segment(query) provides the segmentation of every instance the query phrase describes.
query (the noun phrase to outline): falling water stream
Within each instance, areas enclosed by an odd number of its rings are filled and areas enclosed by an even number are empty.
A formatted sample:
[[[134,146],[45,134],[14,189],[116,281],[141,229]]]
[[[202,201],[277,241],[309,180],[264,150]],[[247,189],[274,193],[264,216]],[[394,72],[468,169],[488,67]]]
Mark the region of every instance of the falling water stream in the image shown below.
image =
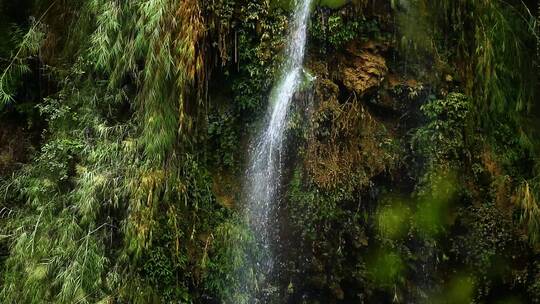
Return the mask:
[[[253,144],[247,176],[247,212],[251,226],[259,244],[263,250],[263,260],[258,262],[257,271],[267,275],[271,272],[276,261],[271,251],[272,243],[276,241],[275,236],[272,217],[275,213],[279,198],[278,188],[281,183],[283,141],[287,116],[293,96],[299,87],[303,77],[303,63],[306,41],[306,29],[312,0],[295,0],[295,7],[286,49],[285,60],[278,80],[272,90],[269,98],[268,121]]]

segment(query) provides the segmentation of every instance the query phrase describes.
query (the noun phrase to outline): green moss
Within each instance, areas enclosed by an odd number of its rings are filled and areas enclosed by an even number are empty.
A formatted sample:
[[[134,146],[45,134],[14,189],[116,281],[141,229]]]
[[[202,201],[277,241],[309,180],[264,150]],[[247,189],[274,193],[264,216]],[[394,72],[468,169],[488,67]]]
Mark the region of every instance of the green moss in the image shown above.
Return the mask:
[[[290,0],[271,0],[271,7],[275,9],[278,8],[280,8],[286,10],[291,10],[292,8],[292,1]]]
[[[344,6],[345,4],[350,3],[350,0],[320,0],[319,2],[318,0],[318,5],[323,6],[324,6],[335,9]]]

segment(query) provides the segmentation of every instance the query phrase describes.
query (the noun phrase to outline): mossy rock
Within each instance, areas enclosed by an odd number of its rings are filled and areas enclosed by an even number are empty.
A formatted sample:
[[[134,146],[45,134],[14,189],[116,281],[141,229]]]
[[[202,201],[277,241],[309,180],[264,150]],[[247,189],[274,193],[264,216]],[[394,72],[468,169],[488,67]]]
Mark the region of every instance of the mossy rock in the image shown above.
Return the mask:
[[[346,52],[340,56],[340,62],[338,70],[341,71],[340,77],[344,85],[349,91],[354,92],[360,97],[377,89],[382,83],[388,71],[386,60],[379,52],[376,45],[372,43],[366,43],[365,45],[359,46],[351,44],[346,48]]]

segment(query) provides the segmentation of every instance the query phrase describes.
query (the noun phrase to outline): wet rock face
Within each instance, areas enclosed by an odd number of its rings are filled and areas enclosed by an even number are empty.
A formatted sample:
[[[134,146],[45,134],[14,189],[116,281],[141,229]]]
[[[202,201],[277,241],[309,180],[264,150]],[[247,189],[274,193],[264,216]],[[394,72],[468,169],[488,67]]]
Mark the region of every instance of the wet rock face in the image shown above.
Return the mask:
[[[377,47],[371,44],[367,44],[360,47],[359,48],[353,45],[347,47],[344,56],[340,56],[339,71],[341,80],[344,86],[349,90],[356,93],[358,97],[361,97],[368,93],[372,92],[378,88],[382,83],[388,71],[385,58],[379,54],[379,51]]]

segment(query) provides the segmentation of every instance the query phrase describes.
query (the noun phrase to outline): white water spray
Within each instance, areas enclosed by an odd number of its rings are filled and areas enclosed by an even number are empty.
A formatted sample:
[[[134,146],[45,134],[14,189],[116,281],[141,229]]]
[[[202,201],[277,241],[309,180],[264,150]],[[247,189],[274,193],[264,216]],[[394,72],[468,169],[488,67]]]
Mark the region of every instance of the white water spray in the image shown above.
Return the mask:
[[[275,262],[270,248],[273,240],[272,229],[272,216],[278,203],[278,190],[281,183],[281,163],[284,133],[289,107],[294,94],[302,81],[303,63],[306,41],[306,30],[312,0],[296,0],[294,12],[287,45],[285,62],[279,78],[271,93],[268,111],[269,119],[265,127],[255,141],[251,152],[247,180],[247,188],[248,200],[247,205],[249,220],[256,237],[264,252],[264,260],[259,262],[258,271],[266,275],[271,272]]]

